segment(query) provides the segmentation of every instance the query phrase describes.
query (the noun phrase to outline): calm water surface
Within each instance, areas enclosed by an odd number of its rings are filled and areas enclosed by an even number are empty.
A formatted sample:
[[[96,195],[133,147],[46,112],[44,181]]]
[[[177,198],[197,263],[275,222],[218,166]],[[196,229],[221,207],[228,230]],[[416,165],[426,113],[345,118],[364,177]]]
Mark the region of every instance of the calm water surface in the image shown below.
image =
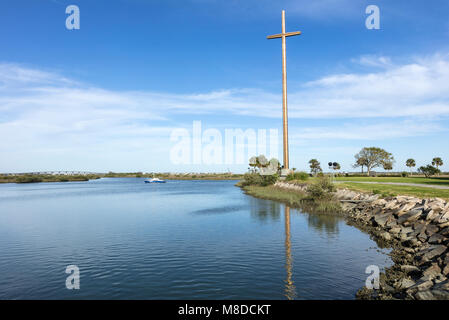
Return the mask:
[[[368,235],[348,225],[340,218],[305,213],[271,201],[257,199],[244,195],[239,188],[234,187],[235,181],[170,181],[165,184],[146,184],[139,178],[107,178],[86,182],[19,184],[0,184],[0,299],[204,299],[353,299],[356,291],[363,286],[366,278],[365,269],[368,265],[389,266],[391,262],[385,251],[380,251]],[[77,265],[80,269],[80,290],[68,290],[65,286],[66,275],[65,270],[67,265]]]

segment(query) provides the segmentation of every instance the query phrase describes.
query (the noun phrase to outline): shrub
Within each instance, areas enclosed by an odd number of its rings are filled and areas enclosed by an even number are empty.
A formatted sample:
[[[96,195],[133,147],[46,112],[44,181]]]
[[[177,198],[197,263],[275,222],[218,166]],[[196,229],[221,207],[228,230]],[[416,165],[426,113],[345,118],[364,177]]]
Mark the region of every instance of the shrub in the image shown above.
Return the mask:
[[[89,180],[88,177],[87,177],[83,175],[75,175],[71,177],[72,180],[79,181],[87,181]]]
[[[28,176],[19,176],[16,181],[18,182],[16,183],[33,183],[42,182],[42,179],[40,177],[27,175]]]
[[[315,200],[320,199],[328,199],[332,198],[332,194],[331,193],[335,191],[335,187],[331,180],[327,177],[322,177],[312,184],[308,186],[307,191],[307,192],[311,198]]]
[[[286,179],[287,181],[298,180],[305,181],[309,178],[309,174],[305,172],[295,172],[288,175],[287,175]]]
[[[404,170],[401,174],[402,177],[408,177],[409,175],[409,173],[405,171]]]
[[[243,178],[240,185],[243,186],[248,186],[252,185],[261,186],[266,186],[274,184],[277,181],[278,177],[277,175],[261,175],[258,173],[246,173]]]
[[[273,175],[266,175],[262,176],[262,184],[260,185],[265,186],[272,185],[277,182],[278,176],[279,175],[275,174]]]
[[[433,175],[440,173],[441,171],[437,168],[431,165],[426,165],[428,166],[423,166],[419,167],[418,171],[424,174],[427,178]]]

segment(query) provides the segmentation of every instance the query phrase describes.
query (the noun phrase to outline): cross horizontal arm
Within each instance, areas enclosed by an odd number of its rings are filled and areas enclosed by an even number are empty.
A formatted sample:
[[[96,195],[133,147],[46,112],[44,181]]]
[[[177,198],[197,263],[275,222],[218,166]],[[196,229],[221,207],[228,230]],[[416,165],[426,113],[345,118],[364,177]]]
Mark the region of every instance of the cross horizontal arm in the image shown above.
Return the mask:
[[[271,35],[267,36],[267,39],[271,39],[282,38],[282,36],[285,36],[286,37],[300,35],[301,33],[301,31],[297,31],[295,32],[288,32],[284,34],[279,34]]]

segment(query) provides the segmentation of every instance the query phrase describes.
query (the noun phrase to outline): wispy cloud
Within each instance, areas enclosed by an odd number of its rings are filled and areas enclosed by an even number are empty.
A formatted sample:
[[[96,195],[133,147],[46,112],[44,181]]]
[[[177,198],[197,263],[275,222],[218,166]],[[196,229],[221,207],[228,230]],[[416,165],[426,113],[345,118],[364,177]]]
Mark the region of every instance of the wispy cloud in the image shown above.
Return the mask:
[[[16,64],[5,63],[0,65],[0,134],[3,138],[0,142],[0,148],[17,156],[9,161],[2,158],[0,166],[12,165],[23,155],[46,153],[58,156],[72,152],[87,155],[101,151],[103,156],[123,153],[116,159],[123,159],[124,154],[140,154],[139,148],[152,148],[152,158],[156,150],[162,158],[168,156],[170,131],[175,127],[188,125],[185,116],[201,118],[206,115],[213,115],[216,125],[227,115],[255,118],[280,118],[279,108],[281,100],[280,94],[252,88],[235,88],[187,94],[137,91],[114,91],[78,82],[58,73],[24,67]],[[308,126],[299,130],[291,127],[292,143],[298,141],[327,139],[354,140],[375,140],[424,135],[448,129],[438,121],[449,117],[449,56],[441,54],[430,57],[417,58],[407,63],[397,64],[387,57],[365,56],[352,61],[369,67],[370,71],[363,73],[331,74],[298,87],[289,87],[289,115],[291,119],[335,119],[336,123],[326,126]]]
[[[0,108],[4,111],[12,110],[19,114],[24,111],[35,112],[45,110],[58,113],[67,112],[73,115],[94,117],[97,112],[99,116],[108,117],[150,119],[164,119],[167,115],[186,114],[232,114],[276,118],[280,117],[278,108],[281,98],[279,94],[252,88],[226,89],[203,93],[182,94],[134,91],[115,91],[79,84],[75,81],[57,74],[19,67],[18,65],[4,64],[0,66],[0,79],[2,95],[0,99]],[[289,87],[289,114],[291,118],[359,118],[429,116],[449,116],[449,55],[437,55],[432,57],[416,59],[408,64],[396,65],[387,57],[374,58],[363,57],[358,60],[372,66],[383,66],[380,70],[364,73],[332,74],[308,83],[300,87]]]

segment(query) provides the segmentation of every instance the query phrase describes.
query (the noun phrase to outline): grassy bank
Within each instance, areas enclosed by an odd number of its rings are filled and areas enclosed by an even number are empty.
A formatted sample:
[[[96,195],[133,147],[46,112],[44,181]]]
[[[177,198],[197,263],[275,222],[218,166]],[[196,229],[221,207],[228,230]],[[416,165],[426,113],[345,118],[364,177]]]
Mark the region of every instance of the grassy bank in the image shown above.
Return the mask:
[[[244,186],[242,188],[246,194],[259,198],[281,202],[293,207],[304,209],[309,212],[318,213],[341,213],[341,207],[339,203],[331,199],[315,199],[306,193],[303,193],[296,191],[284,189],[271,185],[269,186]]]
[[[243,175],[242,174],[222,173],[178,173],[180,174],[172,173],[144,173],[140,172],[128,173],[122,173],[110,172],[106,174],[105,173],[104,177],[118,178],[151,178],[156,177],[161,179],[170,180],[238,180],[242,179]]]
[[[436,197],[445,199],[449,199],[449,189],[434,189],[426,187],[413,186],[391,185],[376,184],[372,184],[354,183],[346,182],[337,184],[337,188],[347,188],[356,191],[375,193],[386,194],[393,196],[400,195],[405,195],[423,198],[431,198]]]
[[[241,174],[201,174],[185,175],[181,174],[177,175],[173,175],[155,174],[154,176],[162,179],[171,180],[238,180],[242,179],[243,175]],[[148,175],[148,177],[153,177],[149,175]]]
[[[338,181],[344,181],[367,182],[379,182],[379,183],[383,182],[404,183],[426,184],[431,185],[449,186],[449,177],[434,177],[430,178],[420,177],[353,177],[349,176],[347,177],[336,177],[335,180]]]
[[[117,173],[111,172],[106,174],[78,175],[50,175],[52,174],[45,175],[31,174],[9,175],[4,175],[0,174],[0,183],[27,183],[50,182],[84,181],[102,178],[102,177],[117,178],[149,178],[156,177],[167,180],[240,180],[243,176],[242,174],[220,173],[208,174],[210,173],[184,174],[176,174],[158,173],[144,174],[139,172],[131,173]]]
[[[98,179],[102,176],[96,175],[10,175],[6,176],[0,176],[0,183],[28,183],[51,182],[58,182],[79,181],[86,181],[96,179]]]

